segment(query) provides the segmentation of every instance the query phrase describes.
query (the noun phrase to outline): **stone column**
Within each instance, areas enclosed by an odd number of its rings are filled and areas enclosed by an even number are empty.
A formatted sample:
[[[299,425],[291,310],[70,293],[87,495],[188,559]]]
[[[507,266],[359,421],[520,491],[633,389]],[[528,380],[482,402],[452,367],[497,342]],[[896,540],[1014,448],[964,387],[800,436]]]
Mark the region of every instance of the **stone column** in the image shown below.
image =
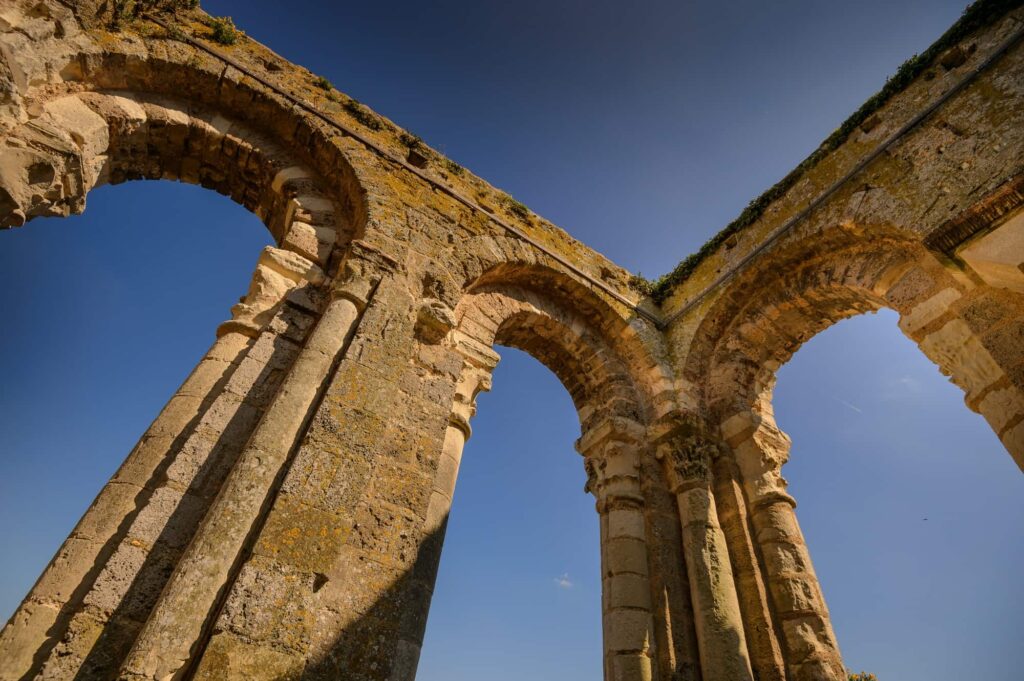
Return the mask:
[[[763,567],[777,627],[781,630],[781,641],[788,678],[794,681],[845,681],[846,675],[823,595],[794,512],[796,502],[786,491],[786,483],[781,474],[781,467],[788,460],[790,441],[776,426],[765,396],[757,409],[735,415],[724,422],[722,432],[734,453],[749,506],[750,518]]]
[[[43,670],[44,677],[111,674],[144,622],[166,578],[259,417],[306,334],[316,311],[313,290],[324,278],[318,266],[281,249],[267,248],[261,254],[248,295],[233,310],[233,318],[218,328],[218,339],[178,390],[98,496],[0,636],[0,655],[13,662],[0,671],[0,679],[14,679]]]
[[[739,477],[739,471],[732,457],[720,456],[713,464],[713,485],[719,520],[726,539],[734,574],[753,673],[759,681],[786,681],[785,669],[759,556],[754,541],[747,504]]]
[[[68,620],[90,589],[97,567],[104,565],[119,544],[115,536],[122,525],[136,512],[141,497],[148,496],[154,477],[169,464],[180,442],[230,377],[253,342],[251,338],[238,333],[227,333],[219,337],[143,435],[138,443],[90,506],[0,634],[0,656],[4,661],[0,676],[3,681],[19,679],[33,668],[35,657],[40,663],[59,638],[52,633],[65,628]]]
[[[650,681],[655,678],[655,637],[652,611],[644,501],[641,488],[640,471],[641,444],[645,436],[644,428],[635,422],[619,417],[612,417],[586,432],[577,442],[576,448],[584,457],[588,479],[585,489],[597,498],[596,508],[600,516],[603,626],[605,679],[609,681]]]
[[[658,457],[668,464],[673,491],[676,496],[682,525],[683,545],[695,618],[703,681],[752,681],[752,673],[742,619],[726,539],[719,522],[712,487],[711,462],[719,453],[718,444],[695,432],[679,432],[658,444]]]
[[[122,666],[121,678],[146,679],[166,679],[182,672],[213,615],[253,529],[259,527],[267,503],[301,437],[334,366],[339,361],[361,315],[381,276],[377,268],[359,259],[354,243],[330,301],[275,397],[270,404],[231,471],[193,539],[173,571],[157,603]]]
[[[279,486],[275,488],[232,575],[212,624],[192,651],[191,678],[202,680],[302,678],[311,681],[343,678],[362,681],[389,681],[408,678],[415,664],[430,599],[441,544],[439,531],[428,531],[428,510],[435,491],[450,494],[438,467],[453,462],[462,435],[450,431],[455,393],[466,362],[440,330],[448,314],[419,295],[419,280],[411,287],[406,271],[396,264],[396,272],[382,278],[324,392]],[[422,311],[428,305],[437,315]]]
[[[677,502],[671,490],[664,467],[655,456],[642,461],[641,480],[645,497],[645,517],[647,525],[648,560],[656,638],[658,677],[675,681],[701,681],[700,657],[691,592],[685,561]]]

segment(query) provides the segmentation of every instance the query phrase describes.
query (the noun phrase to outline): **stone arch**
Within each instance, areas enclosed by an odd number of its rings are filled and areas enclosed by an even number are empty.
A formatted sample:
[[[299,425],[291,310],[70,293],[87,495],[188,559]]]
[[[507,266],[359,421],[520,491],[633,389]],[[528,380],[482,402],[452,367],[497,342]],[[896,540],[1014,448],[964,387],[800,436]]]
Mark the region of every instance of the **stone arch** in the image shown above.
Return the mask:
[[[651,400],[603,333],[613,320],[595,325],[586,313],[595,311],[590,295],[579,302],[580,311],[566,304],[558,285],[537,287],[539,280],[561,281],[562,288],[574,287],[564,275],[542,268],[504,264],[484,274],[466,292],[455,309],[456,324],[451,340],[466,360],[453,407],[453,425],[445,444],[456,439],[458,445],[444,449],[451,462],[438,470],[452,470],[437,498],[438,514],[447,516],[455,481],[454,477],[467,429],[455,433],[474,411],[473,398],[480,388],[490,389],[489,373],[498,360],[491,346],[501,344],[523,350],[551,369],[569,392],[579,416],[583,434],[577,444],[587,472],[586,490],[595,495],[600,516],[606,675],[610,678],[658,678],[658,660],[647,530],[645,518],[644,459],[651,457],[645,445],[646,426],[652,418]]]
[[[716,494],[729,519],[726,525],[754,666],[761,678],[840,679],[846,678],[825,602],[793,510],[796,503],[787,492],[781,469],[789,456],[790,440],[774,422],[771,399],[777,370],[810,338],[842,319],[887,307],[900,313],[899,327],[965,394],[966,405],[986,417],[1018,463],[1024,462],[1014,429],[1024,417],[1024,396],[1013,372],[1022,358],[1006,338],[1015,336],[1024,307],[1019,294],[977,283],[935,257],[920,244],[886,230],[872,230],[881,236],[859,244],[850,238],[858,232],[851,229],[826,243],[797,243],[764,257],[758,266],[742,274],[720,294],[700,326],[685,365],[687,376],[702,385],[701,408],[710,425],[719,429],[729,454],[715,462]]]
[[[670,372],[670,360],[657,330],[552,264],[517,240],[482,236],[467,246],[475,258],[458,261],[466,282],[452,322],[458,324],[453,337],[467,358],[467,369],[456,398],[455,411],[472,413],[473,374],[490,371],[487,350],[495,341],[523,349],[549,365],[574,397],[583,433],[576,447],[585,457],[590,489],[598,498],[598,510],[602,515],[603,548],[617,541],[626,544],[625,558],[602,551],[602,560],[612,564],[612,574],[605,579],[606,675],[612,678],[684,678],[733,679],[750,677],[741,630],[734,627],[729,605],[710,608],[710,602],[728,598],[730,566],[710,495],[700,482],[681,477],[675,465],[690,447],[692,434],[685,414],[696,407],[696,396]],[[621,517],[633,517],[634,537],[610,537],[623,529],[620,522],[609,524],[613,509]],[[623,565],[645,564],[646,575],[632,574]],[[643,638],[651,614],[655,623],[654,638]],[[587,376],[589,384],[580,385],[580,375]],[[617,639],[613,631],[630,632]],[[624,464],[623,455],[636,458]]]
[[[1024,301],[1020,293],[973,280],[920,245],[903,237],[882,234],[867,244],[845,245],[841,242],[789,249],[765,259],[761,266],[744,274],[718,297],[713,309],[704,317],[683,367],[687,376],[700,381],[702,407],[713,421],[722,423],[735,414],[747,411],[770,395],[775,373],[808,339],[842,319],[886,307],[900,314],[899,326],[951,381],[963,389],[967,406],[987,418],[1015,459],[1024,461],[1015,439],[1006,438],[1007,415],[995,407],[992,393],[1024,387],[1016,369],[1024,357],[1011,348]]]
[[[459,245],[458,261],[450,268],[451,287],[458,292],[452,299],[452,304],[463,304],[457,296],[462,292],[475,293],[503,286],[512,286],[542,294],[553,314],[555,305],[561,306],[559,316],[571,315],[574,328],[586,328],[590,334],[601,339],[629,371],[644,397],[643,403],[648,411],[644,418],[651,424],[659,422],[669,413],[677,409],[680,400],[689,400],[691,395],[678,392],[668,353],[660,334],[651,324],[639,317],[634,310],[611,298],[595,287],[565,272],[561,265],[523,241],[512,237],[487,235],[475,237]]]
[[[139,85],[136,89],[105,90],[120,58],[103,53],[98,67],[89,67],[91,55],[77,54],[59,72],[99,90],[37,82],[27,71],[13,96],[18,124],[4,130],[0,168],[0,225],[15,228],[34,218],[82,212],[88,191],[97,186],[134,179],[166,179],[195,183],[228,196],[261,218],[278,244],[261,252],[249,289],[217,332],[217,339],[77,525],[0,636],[6,666],[0,676],[113,674],[151,611],[171,571],[217,493],[225,477],[268,410],[330,295],[324,285],[367,224],[365,196],[340,148],[309,134],[306,145],[296,145],[300,117],[276,101],[272,126],[254,125],[253,111],[242,117],[234,115],[247,104],[220,88],[174,88],[174,82],[204,82],[204,77],[190,78],[187,66],[174,65],[175,78],[160,84],[152,74],[138,83],[125,82],[125,73],[160,71],[160,63],[140,62],[120,74],[121,86]],[[290,129],[286,140],[275,137],[281,127]],[[3,55],[17,65],[17,53]],[[153,91],[174,91],[175,97]]]
[[[467,294],[456,310],[458,343],[478,342],[489,348],[493,344],[513,346],[530,354],[554,372],[566,388],[576,405],[584,431],[602,417],[619,416],[647,424],[651,414],[650,399],[634,381],[628,368],[583,316],[563,308],[546,296],[518,286],[484,285]]]
[[[284,159],[291,159],[282,169],[301,165],[305,170],[295,177],[271,178],[279,181],[314,179],[323,195],[336,204],[330,208],[342,225],[358,232],[367,219],[365,183],[379,170],[355,143],[337,138],[337,131],[299,110],[293,103],[221,61],[161,30],[143,45],[136,39],[108,34],[97,38],[108,26],[113,8],[105,2],[96,7],[73,9],[54,3],[19,0],[0,17],[4,74],[13,87],[1,97],[0,135],[7,137],[16,128],[36,121],[50,103],[70,95],[110,94],[146,100],[174,111],[156,119],[156,126],[189,125],[193,145],[212,125],[214,137],[226,136],[225,159],[256,151],[256,157],[240,157],[250,187],[224,185],[224,178],[206,169],[199,178],[194,177],[204,163],[209,164],[217,148],[184,150],[183,158],[192,160],[180,165],[168,156],[157,170],[151,164],[103,177],[103,181],[144,178],[169,177],[217,189],[246,206],[266,222],[277,240],[290,225],[274,225],[252,192],[252,175],[261,161],[267,171]],[[82,209],[86,190],[81,177],[70,179],[63,201],[71,204],[46,213]],[[0,202],[1,225],[31,216],[32,205],[6,199]],[[53,152],[71,157],[81,154],[65,133],[52,138],[43,130],[42,144],[55,140],[60,143]],[[269,50],[258,66],[259,71],[279,70],[287,63]],[[137,113],[128,105],[127,119]],[[269,192],[256,190],[265,199]],[[97,127],[92,123],[85,123],[86,129]],[[10,214],[20,210],[26,217]],[[166,151],[179,151],[163,145]]]
[[[882,225],[858,226],[847,223],[790,239],[741,269],[712,296],[679,359],[680,369],[688,381],[702,381],[731,362],[749,358],[748,364],[782,364],[810,337],[842,318],[885,305],[884,290],[900,272],[912,262],[923,257],[923,249],[898,229]],[[715,403],[735,394],[741,383],[729,384],[701,384],[700,389],[701,409],[716,411]],[[872,236],[869,244],[861,237],[870,229]]]
[[[267,250],[261,258],[249,294],[234,311],[234,327],[253,336],[270,317],[285,295],[298,285],[321,284],[335,250],[343,247],[362,230],[356,221],[351,197],[336,197],[322,177],[307,164],[259,132],[210,110],[179,100],[122,92],[88,92],[51,99],[41,105],[39,114],[4,138],[6,150],[0,169],[0,201],[9,210],[1,219],[9,226],[17,226],[36,217],[65,215],[84,210],[86,193],[96,186],[136,179],[168,179],[197,184],[226,195],[262,219],[278,246]]]

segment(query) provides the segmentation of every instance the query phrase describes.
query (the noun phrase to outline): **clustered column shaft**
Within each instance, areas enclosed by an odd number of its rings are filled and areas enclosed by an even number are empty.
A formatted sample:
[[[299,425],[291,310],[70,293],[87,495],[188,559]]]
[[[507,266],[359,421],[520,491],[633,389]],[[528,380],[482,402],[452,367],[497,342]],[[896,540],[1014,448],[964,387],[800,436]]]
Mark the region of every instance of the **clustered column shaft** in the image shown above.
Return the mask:
[[[846,675],[823,595],[794,512],[795,502],[785,490],[785,482],[780,471],[788,457],[790,441],[775,425],[769,410],[732,417],[723,427],[740,469],[757,547],[771,599],[772,610],[781,633],[781,640],[788,677],[794,681],[845,681]]]
[[[145,493],[158,469],[169,464],[175,442],[182,439],[191,424],[202,415],[223,384],[227,381],[253,341],[240,333],[228,333],[218,337],[204,357],[153,422],[121,466],[90,506],[0,636],[0,655],[5,659],[0,679],[18,679],[31,668],[51,629],[63,627],[86,594],[80,592],[89,571],[106,560],[117,547],[115,537],[119,528],[136,507],[137,496]]]
[[[216,614],[218,598],[230,580],[231,573],[276,484],[330,373],[351,336],[373,286],[364,281],[343,280],[325,310],[285,381],[227,478],[220,493],[175,569],[157,604],[122,667],[124,678],[163,679],[177,673],[193,656],[196,644],[200,642],[205,627]]]
[[[713,462],[713,484],[719,520],[728,545],[744,626],[752,670],[758,681],[786,681],[785,667],[770,606],[768,593],[754,541],[750,519],[737,467],[731,457],[722,456]]]
[[[669,463],[682,526],[683,545],[696,622],[698,644],[704,681],[748,681],[753,678],[729,554],[724,534],[719,523],[712,487],[711,460],[719,455],[717,445],[711,441],[696,435],[682,436],[676,435],[662,442],[658,448],[658,457]]]

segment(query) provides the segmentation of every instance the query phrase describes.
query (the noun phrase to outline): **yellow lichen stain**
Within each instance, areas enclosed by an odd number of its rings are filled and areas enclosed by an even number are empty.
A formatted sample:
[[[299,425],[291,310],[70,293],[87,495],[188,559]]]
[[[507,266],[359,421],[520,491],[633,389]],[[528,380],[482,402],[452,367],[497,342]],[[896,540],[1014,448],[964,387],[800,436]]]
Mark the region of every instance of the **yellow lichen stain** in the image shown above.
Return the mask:
[[[301,528],[297,527],[293,527],[286,531],[281,535],[285,544],[289,546],[293,546],[301,538],[302,532]]]

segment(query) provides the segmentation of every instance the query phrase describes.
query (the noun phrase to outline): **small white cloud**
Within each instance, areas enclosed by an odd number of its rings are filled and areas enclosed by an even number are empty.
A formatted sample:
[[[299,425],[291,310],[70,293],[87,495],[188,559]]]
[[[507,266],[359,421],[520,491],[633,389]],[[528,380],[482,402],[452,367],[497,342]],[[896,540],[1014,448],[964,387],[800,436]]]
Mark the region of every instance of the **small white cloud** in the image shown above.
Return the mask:
[[[569,589],[573,588],[574,584],[570,579],[568,573],[564,573],[559,577],[555,578],[554,581],[559,588],[565,589]]]

